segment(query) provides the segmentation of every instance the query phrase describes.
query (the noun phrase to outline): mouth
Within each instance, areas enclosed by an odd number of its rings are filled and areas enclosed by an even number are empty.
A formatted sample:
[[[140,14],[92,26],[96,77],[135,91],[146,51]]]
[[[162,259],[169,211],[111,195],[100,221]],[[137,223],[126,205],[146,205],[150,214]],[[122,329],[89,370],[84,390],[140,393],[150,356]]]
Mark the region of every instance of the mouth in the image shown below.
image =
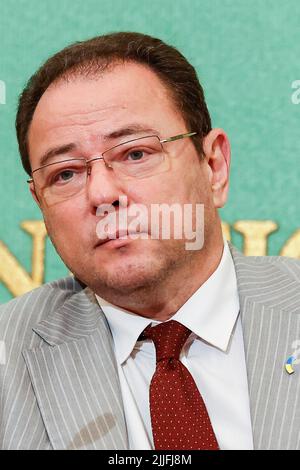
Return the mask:
[[[107,238],[103,239],[99,239],[97,243],[95,244],[95,248],[104,245],[115,247],[121,246],[126,244],[130,241],[134,240],[138,238],[139,237],[137,236],[142,234],[135,231],[129,232],[126,230],[121,230],[109,235]],[[135,234],[135,237],[131,236]]]

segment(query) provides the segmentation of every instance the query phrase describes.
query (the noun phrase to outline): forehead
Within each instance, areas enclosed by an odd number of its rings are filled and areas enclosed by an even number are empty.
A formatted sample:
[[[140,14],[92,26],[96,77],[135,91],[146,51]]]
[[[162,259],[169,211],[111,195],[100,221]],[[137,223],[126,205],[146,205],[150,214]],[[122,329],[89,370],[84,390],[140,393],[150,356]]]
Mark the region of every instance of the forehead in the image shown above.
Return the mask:
[[[101,135],[113,132],[114,127],[119,127],[133,121],[142,123],[149,127],[156,127],[163,135],[172,126],[182,129],[183,120],[165,86],[154,72],[146,66],[133,63],[125,63],[114,67],[113,69],[98,76],[89,78],[80,76],[60,81],[50,86],[41,98],[34,113],[28,136],[29,152],[31,157],[44,150],[49,143],[61,143],[66,138],[83,137],[88,141],[96,138],[101,140]]]

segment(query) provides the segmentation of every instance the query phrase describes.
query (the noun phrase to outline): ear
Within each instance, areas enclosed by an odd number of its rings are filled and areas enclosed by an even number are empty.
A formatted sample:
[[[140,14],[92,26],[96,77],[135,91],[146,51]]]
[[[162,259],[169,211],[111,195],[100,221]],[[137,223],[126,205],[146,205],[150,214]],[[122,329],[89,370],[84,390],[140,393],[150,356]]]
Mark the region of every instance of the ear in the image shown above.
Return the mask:
[[[35,201],[41,210],[41,204],[38,198],[34,185],[33,181],[30,181],[29,184],[29,188],[32,196]]]
[[[224,206],[227,200],[229,184],[230,153],[230,144],[227,135],[222,129],[217,128],[210,131],[204,139],[203,142],[203,148],[207,164],[209,183],[212,193],[213,200],[215,208],[220,208]]]

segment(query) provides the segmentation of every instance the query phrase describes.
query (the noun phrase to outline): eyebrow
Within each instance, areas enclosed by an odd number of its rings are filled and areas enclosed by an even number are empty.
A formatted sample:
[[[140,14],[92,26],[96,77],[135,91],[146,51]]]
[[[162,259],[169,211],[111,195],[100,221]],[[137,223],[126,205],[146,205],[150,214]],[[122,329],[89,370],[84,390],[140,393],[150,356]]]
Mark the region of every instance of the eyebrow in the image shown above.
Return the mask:
[[[74,143],[70,143],[65,145],[64,145],[53,148],[49,150],[42,156],[40,161],[39,163],[39,167],[46,165],[48,162],[56,156],[65,154],[77,148],[77,145]]]
[[[105,142],[123,137],[131,136],[137,134],[142,133],[154,135],[160,135],[157,129],[146,127],[140,124],[131,124],[124,127],[116,130],[103,136],[103,139]],[[63,155],[78,149],[78,145],[74,142],[66,144],[52,148],[42,155],[39,164],[39,168],[45,165],[56,156]]]

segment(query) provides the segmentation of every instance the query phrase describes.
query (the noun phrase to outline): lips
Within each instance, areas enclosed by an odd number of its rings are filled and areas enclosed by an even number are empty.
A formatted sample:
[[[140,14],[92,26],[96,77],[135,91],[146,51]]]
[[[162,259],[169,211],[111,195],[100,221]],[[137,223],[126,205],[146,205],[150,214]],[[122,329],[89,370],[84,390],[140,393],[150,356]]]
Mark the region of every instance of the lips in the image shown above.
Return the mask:
[[[129,231],[129,233],[127,229],[122,229],[110,234],[109,235],[107,238],[103,239],[99,239],[97,243],[95,244],[95,248],[106,243],[107,242],[116,239],[122,238],[126,238],[130,235],[133,234],[137,234],[137,232],[135,231]]]

